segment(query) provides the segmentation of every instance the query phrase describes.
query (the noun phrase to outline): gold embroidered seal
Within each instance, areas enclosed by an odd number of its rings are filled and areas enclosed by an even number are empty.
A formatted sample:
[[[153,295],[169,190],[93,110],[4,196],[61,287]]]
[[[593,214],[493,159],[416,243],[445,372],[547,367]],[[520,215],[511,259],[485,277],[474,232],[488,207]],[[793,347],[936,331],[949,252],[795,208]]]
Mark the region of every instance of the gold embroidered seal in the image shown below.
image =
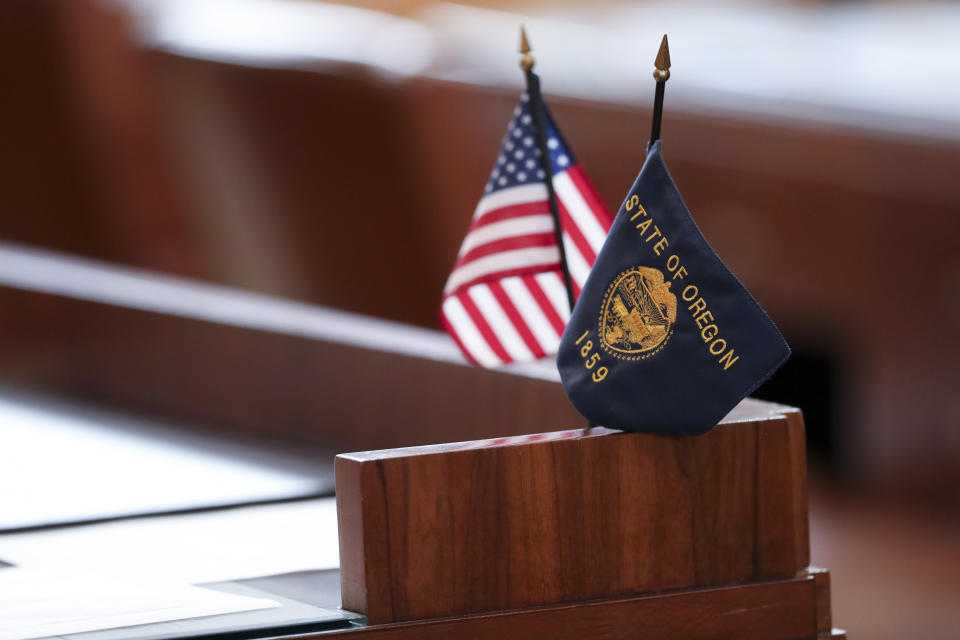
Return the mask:
[[[604,349],[617,358],[633,360],[649,357],[662,348],[672,333],[677,311],[677,298],[670,290],[670,282],[665,280],[662,272],[654,268],[640,266],[623,272],[610,284],[604,298],[599,320],[599,336]]]

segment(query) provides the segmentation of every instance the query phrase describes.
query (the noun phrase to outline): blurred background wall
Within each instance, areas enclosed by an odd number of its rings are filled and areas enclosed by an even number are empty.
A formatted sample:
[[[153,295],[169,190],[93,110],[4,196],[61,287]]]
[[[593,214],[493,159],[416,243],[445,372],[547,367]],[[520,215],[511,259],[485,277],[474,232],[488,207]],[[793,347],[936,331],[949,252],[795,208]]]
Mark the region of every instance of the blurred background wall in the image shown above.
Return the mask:
[[[960,85],[960,7],[951,3],[873,2],[477,2],[454,4],[421,1],[326,3],[307,0],[7,0],[0,9],[3,144],[0,149],[0,239],[434,328],[443,286],[522,85],[515,52],[519,22],[527,25],[548,101],[560,126],[609,207],[615,210],[643,162],[653,92],[652,63],[661,33],[669,33],[673,63],[663,130],[665,159],[707,239],[777,321],[795,351],[790,363],[755,395],[804,408],[813,470],[814,558],[834,571],[836,621],[858,637],[955,637],[960,621],[948,611],[960,593],[955,570],[960,510]],[[6,323],[24,331],[6,347],[3,381],[23,381],[39,359],[69,360],[5,308]],[[904,608],[878,615],[875,597]]]

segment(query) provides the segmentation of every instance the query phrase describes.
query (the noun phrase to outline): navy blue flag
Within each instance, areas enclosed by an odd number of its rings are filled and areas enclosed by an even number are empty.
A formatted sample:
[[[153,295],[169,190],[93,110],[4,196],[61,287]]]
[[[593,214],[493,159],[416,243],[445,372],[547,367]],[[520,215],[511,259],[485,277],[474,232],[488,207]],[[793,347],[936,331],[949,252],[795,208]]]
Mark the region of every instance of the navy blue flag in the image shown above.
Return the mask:
[[[602,426],[631,431],[679,435],[700,435],[714,426],[735,406],[787,360],[791,351],[776,326],[708,244],[692,218],[663,162],[659,140],[651,146],[645,163],[617,215],[576,304],[561,341],[557,361],[564,388],[575,408],[587,419]]]

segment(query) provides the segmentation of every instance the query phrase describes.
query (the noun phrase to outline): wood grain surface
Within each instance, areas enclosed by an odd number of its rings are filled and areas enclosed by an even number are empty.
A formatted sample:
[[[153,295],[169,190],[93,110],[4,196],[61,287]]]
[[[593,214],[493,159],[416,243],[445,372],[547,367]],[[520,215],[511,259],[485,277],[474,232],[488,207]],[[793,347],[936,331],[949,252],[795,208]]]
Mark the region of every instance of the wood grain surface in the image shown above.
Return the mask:
[[[536,607],[520,610],[463,616],[438,620],[372,625],[363,628],[297,637],[308,640],[340,635],[381,640],[446,640],[450,639],[499,640],[506,638],[565,640],[608,640],[640,637],[644,640],[690,639],[787,640],[846,637],[838,630],[817,633],[815,613],[817,592],[813,575],[785,580],[693,590],[573,604]]]
[[[813,577],[816,590],[817,614],[817,628],[819,633],[824,633],[832,631],[832,619],[830,575],[826,569],[817,567],[807,567],[806,574]]]
[[[337,486],[340,529],[343,606],[366,614],[371,622],[392,622],[622,596],[648,592],[794,577],[809,561],[802,417],[798,410],[747,399],[712,432],[692,439],[598,430],[585,438],[573,431],[494,441],[340,455],[337,459]]]

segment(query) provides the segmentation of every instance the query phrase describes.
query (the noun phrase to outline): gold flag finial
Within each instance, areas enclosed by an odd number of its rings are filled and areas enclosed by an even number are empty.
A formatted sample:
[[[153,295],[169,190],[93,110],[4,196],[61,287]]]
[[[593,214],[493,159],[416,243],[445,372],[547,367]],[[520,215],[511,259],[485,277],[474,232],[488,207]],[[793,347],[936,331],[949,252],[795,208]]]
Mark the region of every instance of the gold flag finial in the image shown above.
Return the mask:
[[[657,82],[665,82],[669,79],[670,75],[669,69],[671,65],[670,60],[669,49],[667,35],[664,34],[655,62],[655,70],[653,74]]]
[[[521,67],[525,72],[531,70],[534,65],[534,58],[530,53],[531,49],[523,24],[520,27],[520,45],[519,52],[524,55],[521,59]]]

